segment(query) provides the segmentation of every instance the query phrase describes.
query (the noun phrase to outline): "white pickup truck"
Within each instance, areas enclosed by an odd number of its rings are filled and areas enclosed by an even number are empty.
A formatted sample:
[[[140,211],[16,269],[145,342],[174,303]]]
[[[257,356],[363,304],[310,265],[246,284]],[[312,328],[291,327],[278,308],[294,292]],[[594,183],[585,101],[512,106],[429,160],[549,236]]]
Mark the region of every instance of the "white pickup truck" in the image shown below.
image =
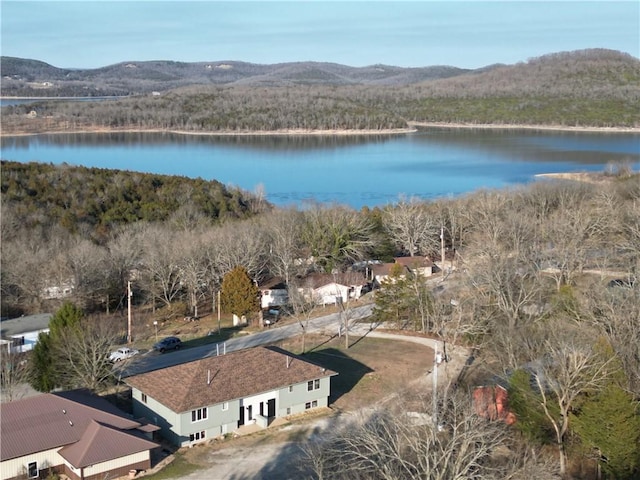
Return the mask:
[[[140,352],[138,350],[127,348],[129,347],[121,347],[115,351],[110,354],[109,359],[112,362],[117,362],[125,360],[134,356]]]

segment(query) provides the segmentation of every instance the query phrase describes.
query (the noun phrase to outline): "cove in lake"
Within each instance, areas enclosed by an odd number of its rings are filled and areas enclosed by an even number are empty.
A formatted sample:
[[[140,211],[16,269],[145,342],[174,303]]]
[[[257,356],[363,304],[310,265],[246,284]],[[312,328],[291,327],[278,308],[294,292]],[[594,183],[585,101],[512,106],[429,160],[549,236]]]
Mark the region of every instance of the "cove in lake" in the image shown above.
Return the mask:
[[[430,199],[458,195],[484,188],[500,188],[532,182],[537,174],[567,172],[602,172],[612,164],[623,163],[638,171],[640,167],[640,134],[558,132],[515,130],[432,129],[404,135],[331,136],[213,136],[139,133],[63,134],[1,138],[1,159],[25,162],[32,161],[137,171],[205,178],[253,191],[259,184],[263,187],[269,201],[277,205],[299,204],[305,201],[346,204],[355,208],[379,206],[397,201],[400,195]]]

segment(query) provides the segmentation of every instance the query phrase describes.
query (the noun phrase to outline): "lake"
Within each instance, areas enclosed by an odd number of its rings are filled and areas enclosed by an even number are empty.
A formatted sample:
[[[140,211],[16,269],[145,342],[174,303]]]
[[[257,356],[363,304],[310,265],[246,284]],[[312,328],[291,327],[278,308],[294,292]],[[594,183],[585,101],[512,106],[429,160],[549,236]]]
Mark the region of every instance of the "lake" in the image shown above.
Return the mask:
[[[209,136],[141,133],[63,134],[1,138],[0,155],[2,159],[23,162],[33,161],[139,171],[212,179],[253,192],[260,185],[270,202],[281,206],[311,201],[345,204],[357,209],[363,206],[380,206],[397,201],[400,195],[421,197],[427,199],[458,195],[484,188],[500,188],[533,182],[536,174],[580,171],[603,172],[609,164],[626,163],[636,170],[640,169],[640,134],[553,132],[520,130],[431,129],[409,134],[397,135],[338,136]]]

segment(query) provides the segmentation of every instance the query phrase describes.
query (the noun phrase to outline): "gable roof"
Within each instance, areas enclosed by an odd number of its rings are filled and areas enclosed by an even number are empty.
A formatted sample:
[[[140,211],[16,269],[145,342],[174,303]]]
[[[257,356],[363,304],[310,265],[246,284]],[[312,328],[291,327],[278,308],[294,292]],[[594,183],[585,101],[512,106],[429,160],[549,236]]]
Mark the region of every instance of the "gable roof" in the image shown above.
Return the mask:
[[[8,403],[3,403],[0,412],[0,457],[2,461],[54,448],[73,444],[81,439],[90,423],[94,420],[117,429],[134,432],[142,424],[132,420],[106,400],[82,390],[43,394],[33,397]]]
[[[217,356],[210,357],[126,378],[125,382],[174,411],[179,413],[284,387],[290,385],[337,374],[277,347],[255,347]]]
[[[75,443],[64,447],[57,452],[77,469],[151,449],[159,446],[150,441],[101,424],[92,419],[80,439]]]
[[[375,265],[371,268],[371,272],[373,277],[384,276],[390,276],[394,268],[398,268],[396,263],[384,263],[379,265]],[[400,264],[400,275],[405,275],[409,273],[409,269],[406,265]]]

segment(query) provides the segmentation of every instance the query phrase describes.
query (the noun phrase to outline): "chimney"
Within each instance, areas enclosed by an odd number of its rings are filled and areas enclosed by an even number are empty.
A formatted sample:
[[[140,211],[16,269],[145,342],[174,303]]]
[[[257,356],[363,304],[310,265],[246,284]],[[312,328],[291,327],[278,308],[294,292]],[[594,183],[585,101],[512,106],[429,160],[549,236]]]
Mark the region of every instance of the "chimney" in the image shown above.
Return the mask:
[[[207,385],[210,385],[211,381],[211,372],[209,368],[208,370],[207,381]]]

